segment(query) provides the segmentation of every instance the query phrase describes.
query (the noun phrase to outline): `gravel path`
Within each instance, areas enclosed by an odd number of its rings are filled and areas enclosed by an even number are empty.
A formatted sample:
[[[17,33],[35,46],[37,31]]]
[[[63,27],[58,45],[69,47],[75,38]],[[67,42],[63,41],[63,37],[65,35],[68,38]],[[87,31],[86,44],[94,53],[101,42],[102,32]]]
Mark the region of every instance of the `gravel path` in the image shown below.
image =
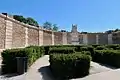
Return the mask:
[[[8,78],[1,79],[4,77],[2,76],[0,76],[0,80],[54,80],[50,70],[49,69],[48,65],[49,67],[49,57],[50,56],[46,55],[40,58],[29,68],[28,72],[22,75]],[[111,70],[112,72],[114,68],[111,68],[107,66],[107,67],[97,63],[93,62],[91,62],[90,75],[86,77],[78,79],[70,79],[73,80],[98,80],[96,77],[96,76],[100,77],[100,79],[100,80],[107,80],[105,77],[104,79],[102,77],[101,79],[101,76],[110,77],[108,76],[112,75],[111,76],[116,74],[117,73],[119,73],[120,75],[120,70],[119,70],[115,73],[115,70],[112,74]],[[109,73],[111,73],[107,75],[107,72]],[[95,77],[96,79],[92,79]],[[100,76],[97,75],[102,75]],[[120,78],[118,79],[120,80]],[[90,76],[90,79],[89,78]]]

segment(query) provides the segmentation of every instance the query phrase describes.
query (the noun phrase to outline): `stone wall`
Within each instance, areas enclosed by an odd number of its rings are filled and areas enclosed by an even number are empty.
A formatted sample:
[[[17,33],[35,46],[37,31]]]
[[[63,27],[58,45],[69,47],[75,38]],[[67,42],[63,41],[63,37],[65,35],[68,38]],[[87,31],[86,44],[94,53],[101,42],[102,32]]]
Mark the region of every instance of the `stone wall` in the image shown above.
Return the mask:
[[[98,39],[99,37],[98,42],[100,44],[108,44],[108,34],[106,33],[101,33],[99,34],[98,35]]]
[[[79,44],[83,44],[83,35],[81,34],[79,34]]]
[[[51,31],[43,30],[43,45],[52,45],[52,32]]]
[[[28,28],[28,43],[29,47],[31,45],[39,45],[39,30],[38,29]]]
[[[55,45],[59,44],[63,44],[63,36],[62,38],[63,34],[60,32],[54,32],[54,44],[57,44]]]
[[[67,44],[71,44],[71,32],[67,32]]]
[[[14,22],[13,24],[12,33],[12,46],[13,48],[18,47],[24,47],[25,45],[25,26],[19,24]]]
[[[1,17],[0,18],[0,49],[4,49],[5,47],[5,19]]]
[[[88,40],[88,44],[96,44],[96,34],[92,33],[88,33],[87,36]]]
[[[15,20],[7,16],[1,15],[0,13],[0,50],[2,50],[12,48],[24,47],[32,45],[40,45],[38,46],[45,45],[51,45],[64,44],[62,45],[67,44],[120,44],[120,32],[115,33],[111,34],[101,33],[86,33],[88,34],[76,32],[76,30],[73,32],[53,32],[49,30],[46,30],[41,27],[38,28],[33,26],[28,25]]]
[[[113,44],[120,44],[120,32],[116,32],[118,33],[113,33],[112,40],[113,40]]]

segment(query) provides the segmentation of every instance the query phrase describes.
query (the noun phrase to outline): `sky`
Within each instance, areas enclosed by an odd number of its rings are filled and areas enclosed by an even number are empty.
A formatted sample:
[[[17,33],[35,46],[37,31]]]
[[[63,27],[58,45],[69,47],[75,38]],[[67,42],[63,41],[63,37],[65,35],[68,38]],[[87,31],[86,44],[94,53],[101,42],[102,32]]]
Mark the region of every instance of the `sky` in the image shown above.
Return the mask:
[[[38,25],[42,25],[44,22],[48,21],[55,24],[58,24],[59,28],[60,29],[64,29],[68,31],[71,31],[72,24],[77,24],[78,26],[78,30],[79,32],[83,31],[90,32],[102,32],[107,30],[112,29],[120,28],[120,0],[4,0],[0,1],[0,12],[6,12],[10,14],[13,14],[22,15],[26,17],[31,17],[35,19],[40,24]]]

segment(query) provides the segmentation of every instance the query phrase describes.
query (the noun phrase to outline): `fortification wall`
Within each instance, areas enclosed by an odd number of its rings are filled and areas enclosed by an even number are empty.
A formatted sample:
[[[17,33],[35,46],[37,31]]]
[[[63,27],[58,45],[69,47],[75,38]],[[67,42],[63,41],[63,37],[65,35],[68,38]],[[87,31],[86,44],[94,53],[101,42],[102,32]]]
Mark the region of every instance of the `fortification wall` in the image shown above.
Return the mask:
[[[54,42],[56,45],[59,44],[63,44],[63,34],[60,32],[54,32]]]
[[[108,34],[106,33],[100,33],[102,34],[98,34],[99,41],[97,42],[100,44],[108,44]]]
[[[112,36],[113,44],[120,44],[120,32],[116,32],[118,33],[113,33]]]
[[[4,49],[5,47],[5,28],[6,30],[5,23],[5,19],[1,17],[0,18],[0,49]]]
[[[52,45],[52,32],[50,31],[43,30],[43,45]]]
[[[37,29],[33,28],[35,29],[31,28],[28,28],[28,46],[33,45],[37,45],[38,47],[39,43],[39,30],[36,28]]]
[[[32,45],[40,45],[38,46],[45,45],[51,45],[64,44],[62,45],[67,44],[120,44],[120,32],[111,34],[101,33],[92,33],[82,34],[78,32],[53,32],[49,30],[46,30],[41,27],[38,28],[38,27],[31,26],[20,22],[15,20],[14,19],[4,15],[0,14],[0,51],[6,49],[13,48],[17,48],[24,47]]]
[[[13,48],[18,47],[24,47],[25,45],[25,26],[21,25],[18,23],[13,22],[12,25],[13,25],[12,28],[12,46]]]
[[[87,36],[88,40],[88,44],[96,44],[96,34],[90,33],[88,33]]]

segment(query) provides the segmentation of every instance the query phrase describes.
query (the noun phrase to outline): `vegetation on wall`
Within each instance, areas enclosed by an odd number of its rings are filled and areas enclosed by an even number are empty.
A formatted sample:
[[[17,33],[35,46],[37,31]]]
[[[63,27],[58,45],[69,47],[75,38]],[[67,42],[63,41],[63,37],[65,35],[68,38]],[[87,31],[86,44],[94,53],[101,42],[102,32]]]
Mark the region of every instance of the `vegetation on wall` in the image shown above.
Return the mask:
[[[59,28],[57,24],[52,24],[51,22],[45,21],[47,22],[43,23],[43,28],[50,30],[57,31],[58,31]]]
[[[37,21],[30,17],[26,18],[21,15],[13,15],[13,18],[17,20],[26,24],[27,24],[38,27],[39,25]]]
[[[118,29],[112,30],[105,31],[105,33],[109,33],[116,32],[120,31],[120,29],[116,28]]]

